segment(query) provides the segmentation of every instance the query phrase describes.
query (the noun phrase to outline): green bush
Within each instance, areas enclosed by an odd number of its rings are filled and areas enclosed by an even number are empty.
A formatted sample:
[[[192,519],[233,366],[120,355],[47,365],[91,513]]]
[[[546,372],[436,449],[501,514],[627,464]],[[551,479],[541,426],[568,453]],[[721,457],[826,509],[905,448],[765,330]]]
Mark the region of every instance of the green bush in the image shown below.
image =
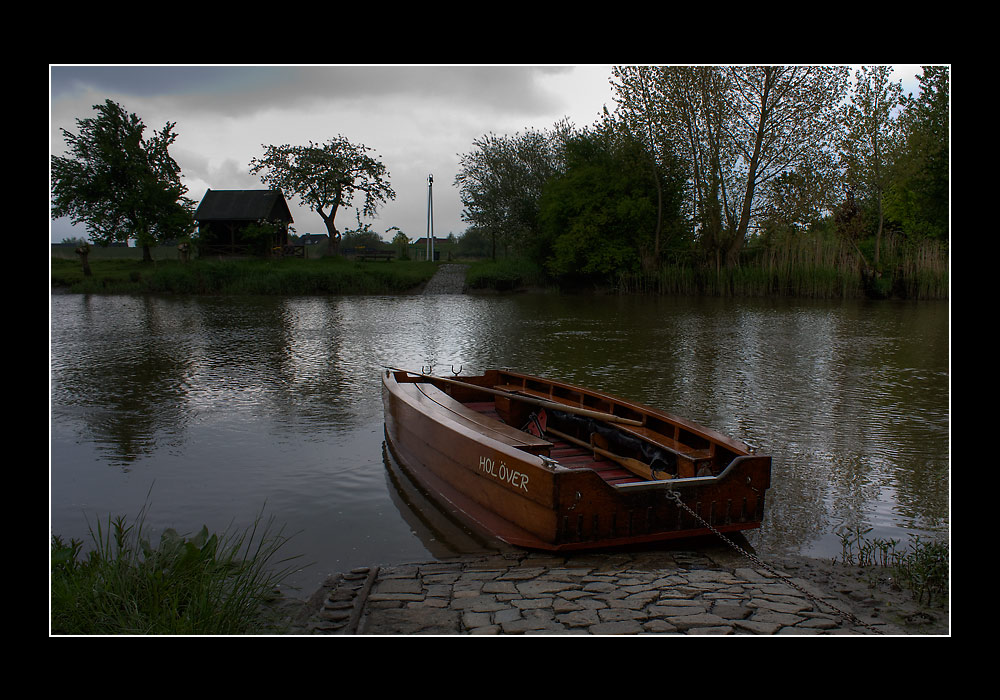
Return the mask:
[[[152,547],[142,534],[142,517],[130,526],[121,515],[113,520],[109,517],[106,526],[90,530],[94,548],[82,557],[83,542],[73,539],[68,543],[54,534],[51,549],[51,629],[53,634],[88,635],[254,634],[267,630],[261,607],[272,597],[274,588],[289,573],[289,569],[270,569],[290,560],[272,561],[287,539],[279,533],[271,535],[271,521],[262,528],[259,518],[250,529],[238,534],[210,535],[206,527],[192,537],[183,537],[171,528],[163,532],[158,547]]]
[[[523,259],[501,259],[499,260],[482,260],[470,264],[467,273],[467,283],[470,289],[491,289],[499,291],[509,291],[520,287],[531,286],[539,286],[543,284],[543,275],[539,267],[530,261]]]

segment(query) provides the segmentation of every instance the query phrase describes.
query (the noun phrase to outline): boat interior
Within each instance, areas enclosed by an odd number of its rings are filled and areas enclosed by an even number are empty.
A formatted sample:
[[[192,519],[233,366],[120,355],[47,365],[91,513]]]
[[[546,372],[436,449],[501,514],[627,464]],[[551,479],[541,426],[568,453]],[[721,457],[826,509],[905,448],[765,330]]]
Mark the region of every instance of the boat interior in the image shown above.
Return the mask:
[[[645,481],[648,480],[626,469],[619,463],[584,446],[553,434],[551,429],[543,434],[550,447],[544,454],[563,467],[574,469],[592,469],[600,475],[603,480],[613,485]],[[493,400],[463,404],[468,408],[486,417],[504,423]]]

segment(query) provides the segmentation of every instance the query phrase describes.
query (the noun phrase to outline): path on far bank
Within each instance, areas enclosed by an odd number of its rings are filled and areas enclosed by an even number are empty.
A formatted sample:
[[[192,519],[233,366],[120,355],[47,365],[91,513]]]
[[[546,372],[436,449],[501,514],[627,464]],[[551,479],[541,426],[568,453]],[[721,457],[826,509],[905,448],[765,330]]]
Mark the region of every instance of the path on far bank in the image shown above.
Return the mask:
[[[422,293],[426,295],[439,294],[460,294],[464,293],[467,265],[461,264],[443,264],[438,269],[433,277],[426,285]]]

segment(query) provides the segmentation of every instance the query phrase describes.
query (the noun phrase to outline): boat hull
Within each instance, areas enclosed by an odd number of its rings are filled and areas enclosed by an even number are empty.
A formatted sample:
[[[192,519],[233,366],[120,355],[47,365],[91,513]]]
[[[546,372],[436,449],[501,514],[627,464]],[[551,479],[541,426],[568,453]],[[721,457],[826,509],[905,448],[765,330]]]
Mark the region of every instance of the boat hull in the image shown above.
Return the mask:
[[[613,484],[600,475],[601,468],[570,468],[560,464],[549,443],[488,418],[478,419],[460,402],[481,398],[475,391],[396,371],[385,371],[382,378],[386,441],[395,458],[443,505],[478,530],[516,547],[553,551],[597,549],[705,535],[714,530],[728,532],[759,527],[763,518],[765,493],[770,482],[770,457],[749,454],[730,441],[724,445],[726,464],[713,476],[660,480],[638,479]],[[640,405],[589,392],[589,404],[618,401],[634,416],[652,416],[657,420],[678,420]],[[461,377],[462,382],[477,382],[484,387],[508,385],[513,377],[546,381],[522,375],[488,373],[478,378]],[[516,415],[518,400],[499,396],[493,398],[501,415]],[[698,517],[676,504],[674,491]]]

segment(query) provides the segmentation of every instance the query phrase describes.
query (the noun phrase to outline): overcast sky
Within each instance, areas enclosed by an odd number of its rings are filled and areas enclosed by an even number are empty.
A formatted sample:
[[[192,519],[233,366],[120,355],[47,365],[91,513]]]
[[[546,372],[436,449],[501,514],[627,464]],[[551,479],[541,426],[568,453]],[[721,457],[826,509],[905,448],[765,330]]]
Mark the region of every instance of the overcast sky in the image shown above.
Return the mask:
[[[613,110],[609,66],[590,65],[558,67],[311,66],[283,67],[51,66],[51,152],[61,156],[66,148],[61,129],[79,133],[75,120],[95,116],[93,106],[111,98],[142,119],[148,132],[162,128],[167,121],[174,122],[178,136],[170,152],[180,166],[188,197],[198,203],[207,189],[262,189],[265,185],[248,171],[251,158],[263,156],[263,145],[322,143],[338,135],[370,147],[386,166],[396,198],[382,207],[371,228],[388,240],[387,228],[397,226],[413,239],[427,234],[428,175],[433,174],[433,215],[435,236],[460,235],[465,229],[458,190],[454,184],[461,154],[473,151],[473,140],[486,134],[510,135],[528,128],[548,129],[565,116],[579,128],[593,124],[606,103]],[[321,218],[289,197],[296,233],[326,233]],[[82,234],[62,219],[51,222],[51,242]],[[356,226],[355,212],[352,208],[338,212],[336,223],[340,230]]]
[[[263,145],[323,143],[339,134],[356,144],[368,145],[386,166],[397,198],[381,207],[377,220],[362,219],[384,238],[389,227],[397,226],[414,240],[427,232],[428,175],[434,175],[433,200],[434,234],[443,237],[465,231],[458,190],[454,184],[461,154],[472,152],[474,139],[486,134],[511,135],[529,128],[548,129],[565,117],[578,128],[592,125],[605,105],[612,110],[611,65],[532,66],[50,66],[50,151],[61,156],[66,148],[61,129],[79,133],[75,120],[95,116],[93,106],[110,98],[141,118],[150,133],[173,121],[178,137],[170,151],[182,170],[188,197],[198,203],[207,189],[263,189],[260,179],[248,173],[251,158],[263,156]],[[296,233],[326,233],[319,216],[289,198]],[[84,235],[66,220],[51,221],[51,242]],[[900,66],[895,75],[903,79],[904,92],[917,91],[916,66]],[[335,222],[340,230],[355,227],[354,208],[339,211]]]

